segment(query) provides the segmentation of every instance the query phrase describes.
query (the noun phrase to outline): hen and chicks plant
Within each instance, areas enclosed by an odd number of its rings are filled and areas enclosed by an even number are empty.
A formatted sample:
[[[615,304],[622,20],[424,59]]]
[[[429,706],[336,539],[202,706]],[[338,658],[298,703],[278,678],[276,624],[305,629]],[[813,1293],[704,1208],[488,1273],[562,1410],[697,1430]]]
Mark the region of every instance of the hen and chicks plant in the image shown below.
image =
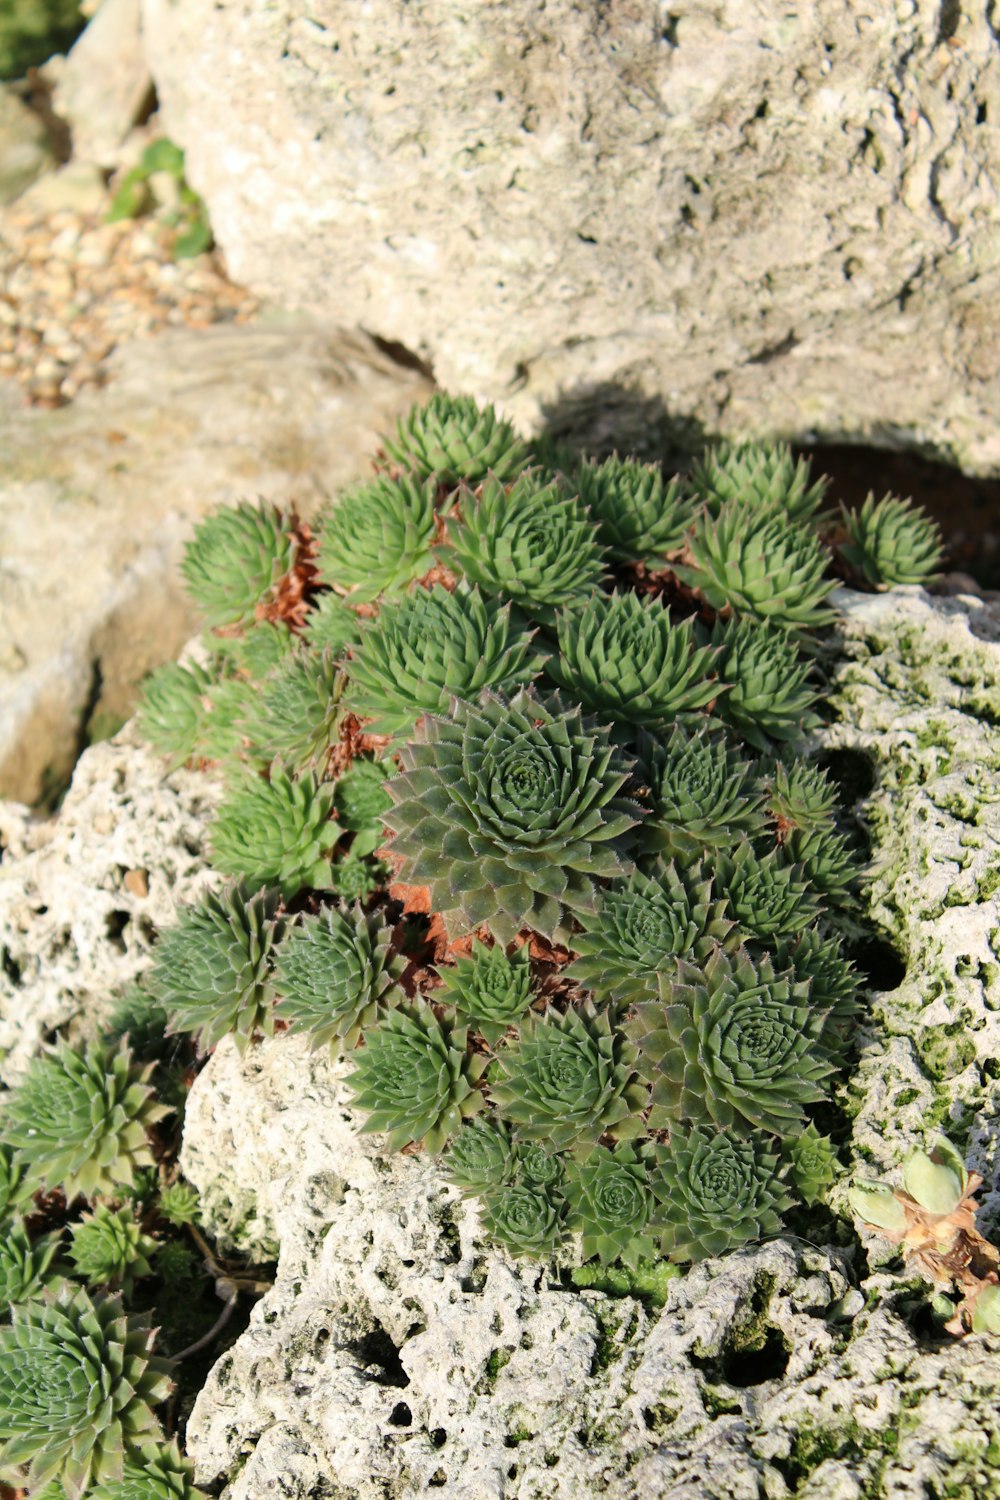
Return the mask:
[[[248,506],[203,521],[189,547],[184,576],[212,627],[197,663],[153,677],[142,720],[164,755],[220,765],[227,787],[208,842],[215,869],[235,882],[166,934],[151,985],[173,1020],[208,1049],[227,1030],[241,1045],[285,1027],[350,1058],[348,1082],[366,1129],[385,1133],[389,1147],[438,1153],[457,1188],[482,1200],[485,1231],[517,1254],[550,1255],[570,1243],[601,1263],[698,1258],[774,1231],[793,1201],[817,1202],[832,1179],[836,1152],[812,1121],[845,1057],[858,986],[845,945],[857,932],[858,851],[836,816],[836,788],[806,753],[821,705],[815,634],[833,620],[825,486],[784,445],[717,445],[684,478],[629,458],[549,462],[490,408],[440,393],[405,416],[384,443],[372,478],[349,489],[310,525]],[[900,504],[843,521],[842,565],[877,586],[937,565],[922,522]]]

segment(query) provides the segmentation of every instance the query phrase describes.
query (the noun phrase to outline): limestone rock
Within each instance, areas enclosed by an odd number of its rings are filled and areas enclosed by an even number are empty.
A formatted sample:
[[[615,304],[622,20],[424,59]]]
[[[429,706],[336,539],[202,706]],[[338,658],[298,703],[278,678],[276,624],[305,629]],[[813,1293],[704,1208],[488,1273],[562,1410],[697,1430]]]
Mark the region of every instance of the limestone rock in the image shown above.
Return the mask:
[[[441,384],[500,401],[523,422],[662,451],[665,431],[836,438],[916,448],[983,474],[1000,469],[996,408],[1000,363],[1000,65],[995,8],[917,0],[827,0],[785,8],[764,0],[610,0],[418,5],[386,0],[351,6],[317,0],[306,15],[288,0],[251,8],[197,0],[143,0],[147,51],[167,132],[185,148],[190,181],[207,201],[214,231],[237,278],[256,290],[396,339],[432,365]]]
[[[5,456],[0,483],[0,794],[31,804],[63,783],[86,739],[127,717],[143,674],[176,654],[198,625],[179,583],[179,560],[194,522],[219,504],[259,496],[310,515],[335,490],[365,473],[378,436],[429,389],[421,377],[394,364],[366,338],[295,319],[174,334],[124,346],[113,359],[111,383],[58,411],[25,410],[0,402],[0,448]]]
[[[210,775],[180,770],[165,778],[163,762],[139,742],[130,726],[112,741],[100,744],[83,753],[58,817],[40,821],[24,806],[0,802],[0,1077],[9,1086],[55,1029],[69,1027],[71,1035],[91,1034],[109,1014],[128,982],[149,963],[157,929],[172,923],[178,910],[201,896],[210,877],[201,852],[206,820],[218,796],[218,782]]]
[[[152,83],[144,54],[139,0],[103,0],[91,20],[64,60],[48,67],[47,76],[55,79],[53,106],[57,114],[71,126],[74,155],[107,166],[117,165],[119,148],[151,99]]]

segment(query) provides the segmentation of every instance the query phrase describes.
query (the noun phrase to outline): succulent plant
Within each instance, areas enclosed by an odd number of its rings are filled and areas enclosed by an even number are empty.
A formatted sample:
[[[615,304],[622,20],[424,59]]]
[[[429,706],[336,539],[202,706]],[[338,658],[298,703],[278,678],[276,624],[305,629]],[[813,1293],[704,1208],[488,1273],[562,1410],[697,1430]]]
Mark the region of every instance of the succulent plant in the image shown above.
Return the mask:
[[[628,1002],[657,995],[657,971],[671,967],[675,957],[707,958],[715,943],[729,943],[734,925],[729,916],[726,899],[714,897],[712,877],[700,863],[679,867],[674,862],[654,865],[648,874],[636,872],[626,879],[612,882],[603,893],[596,912],[580,916],[584,931],[571,939],[578,956],[566,974],[602,999]]]
[[[743,841],[732,854],[722,855],[716,866],[716,877],[720,890],[725,890],[730,912],[745,932],[769,941],[801,931],[815,920],[820,910],[816,895],[803,875],[802,866],[790,863],[783,850],[776,848],[763,855],[750,841]]]
[[[584,722],[578,707],[564,711],[522,691],[509,702],[486,694],[478,707],[457,702],[449,718],[426,717],[419,738],[401,753],[405,771],[387,785],[395,805],[385,821],[395,835],[390,851],[406,863],[405,880],[430,886],[434,908],[451,924],[471,931],[486,923],[501,942],[511,942],[522,928],[531,927],[557,941],[569,935],[570,913],[595,909],[595,877],[612,877],[627,872],[622,857],[630,845],[640,809],[620,794],[628,771],[618,752],[609,742],[609,729]]]
[[[236,885],[209,894],[183,914],[179,923],[162,934],[148,981],[151,990],[170,1014],[173,1031],[193,1033],[204,1051],[214,1046],[223,1036],[232,1033],[240,1052],[245,1051],[256,1029],[273,1032],[271,973],[275,946],[282,934],[283,922],[277,917],[278,893],[264,888],[252,895],[246,885]]]
[[[490,1044],[495,1045],[510,1026],[518,1022],[533,1000],[529,949],[526,945],[515,947],[510,955],[502,945],[489,946],[475,939],[470,957],[457,956],[454,966],[439,969],[444,988],[433,997],[454,1005],[464,1023],[480,1033]]]
[[[573,470],[572,481],[592,519],[598,523],[598,540],[604,545],[611,560],[617,563],[641,562],[654,567],[662,564],[665,555],[681,548],[694,515],[694,504],[688,492],[677,478],[665,481],[661,467],[613,456],[602,462],[583,461]]]
[[[463,1121],[483,1107],[483,1096],[475,1087],[485,1067],[484,1059],[466,1054],[466,1031],[438,1018],[425,1002],[403,1003],[367,1031],[364,1048],[354,1054],[354,1069],[347,1081],[355,1096],[355,1104],[367,1113],[364,1131],[387,1131],[389,1149],[398,1149],[411,1142],[423,1141],[424,1150],[433,1155],[440,1152],[448,1138],[460,1131]]]
[[[803,1130],[790,1138],[786,1144],[787,1154],[791,1164],[791,1177],[800,1196],[807,1205],[812,1206],[824,1200],[829,1188],[835,1181],[838,1174],[838,1165],[836,1151],[830,1138],[821,1134],[811,1121]]]
[[[187,545],[181,569],[189,595],[211,627],[224,627],[253,624],[258,612],[273,598],[278,583],[293,570],[299,553],[293,525],[273,505],[241,503],[234,508],[218,510],[197,525],[193,538]]]
[[[205,708],[197,750],[206,760],[224,763],[236,761],[243,748],[242,722],[257,692],[255,685],[243,677],[223,677],[213,683],[206,693]]]
[[[921,509],[908,500],[886,495],[878,502],[871,491],[859,511],[850,511],[842,507],[842,517],[849,539],[840,544],[839,550],[845,562],[870,584],[880,587],[908,584],[921,584],[929,580],[940,568],[942,557],[941,535],[938,527]]]
[[[181,764],[198,751],[206,711],[204,698],[213,680],[209,672],[195,663],[184,665],[174,662],[158,667],[143,683],[136,715],[138,730],[159,753],[168,757],[173,764]]]
[[[5,1317],[7,1308],[40,1296],[45,1287],[57,1280],[57,1273],[50,1270],[59,1247],[59,1233],[41,1236],[33,1240],[28,1233],[23,1218],[0,1223],[0,1317]]]
[[[774,762],[767,777],[767,792],[768,810],[777,824],[782,837],[793,828],[812,833],[830,827],[836,799],[836,789],[823,769],[814,763],[797,759],[789,763],[778,761]]]
[[[424,477],[432,477],[444,485],[453,485],[462,479],[475,484],[484,479],[490,471],[501,481],[513,479],[530,461],[530,454],[510,423],[498,417],[492,406],[479,407],[472,398],[437,392],[425,403],[418,403],[399,421],[395,438],[384,438],[385,453],[398,464]]]
[[[306,886],[321,889],[329,887],[331,855],[340,833],[331,816],[334,797],[333,787],[319,783],[309,770],[293,777],[280,764],[273,764],[268,779],[247,773],[234,777],[209,833],[210,853],[213,866],[223,874],[248,879],[251,883],[276,885],[286,901]]]
[[[4,1120],[0,1114],[0,1218],[4,1217],[24,1204],[31,1196],[30,1186],[27,1182],[24,1166],[16,1160],[13,1146],[4,1139]]]
[[[358,614],[334,591],[326,591],[318,597],[308,615],[303,633],[304,640],[313,651],[327,651],[334,660],[341,660],[360,637],[360,620]]]
[[[562,1156],[551,1152],[538,1141],[521,1141],[514,1147],[514,1174],[517,1179],[532,1186],[550,1189],[562,1189],[565,1184],[565,1162]]]
[[[172,1239],[158,1243],[155,1260],[155,1272],[166,1287],[171,1288],[189,1282],[197,1275],[198,1269],[195,1256],[189,1245],[179,1239]]]
[[[841,906],[850,904],[859,871],[859,863],[848,837],[829,824],[826,828],[807,830],[793,829],[787,835],[782,846],[785,857],[804,873],[806,879],[825,901],[826,905]]]
[[[361,1032],[393,1003],[392,989],[403,963],[388,954],[389,931],[379,913],[366,914],[359,906],[343,910],[327,906],[318,916],[306,916],[287,936],[277,953],[276,984],[282,996],[279,1016],[307,1034],[312,1050],[328,1047],[334,1052],[356,1048]]]
[[[733,502],[723,506],[715,520],[706,511],[697,523],[691,538],[692,565],[675,565],[677,575],[697,589],[716,611],[729,606],[737,616],[745,615],[799,634],[829,623],[834,617],[824,602],[835,584],[826,575],[828,557],[814,532],[765,511],[755,511],[745,504]]]
[[[157,1206],[161,1217],[178,1228],[197,1221],[199,1214],[200,1197],[196,1188],[185,1180],[178,1180],[164,1186],[160,1192]]]
[[[274,759],[299,770],[322,766],[328,751],[337,739],[345,677],[330,654],[301,650],[285,660],[263,683],[259,692],[248,699],[238,727],[249,744],[249,755],[266,766]]]
[[[478,1194],[501,1186],[512,1178],[517,1161],[506,1125],[495,1117],[479,1115],[462,1126],[453,1139],[444,1161],[450,1181],[466,1193]]]
[[[720,650],[714,669],[728,690],[720,694],[716,712],[747,741],[760,750],[767,750],[770,740],[787,741],[820,724],[811,710],[819,695],[808,686],[810,667],[800,656],[794,640],[780,628],[766,628],[751,616],[733,620],[716,620],[711,642]]]
[[[838,1057],[847,1039],[847,1030],[858,1014],[858,974],[853,964],[846,959],[840,939],[815,927],[807,929],[792,939],[782,938],[774,946],[772,960],[777,971],[793,970],[797,980],[809,983],[810,1004],[827,1014],[827,1023],[823,1033],[824,1046]]]
[[[669,1150],[661,1155],[653,1177],[653,1189],[660,1201],[656,1224],[659,1231],[661,1251],[674,1261],[699,1260],[778,1233],[781,1215],[792,1203],[772,1142],[756,1131],[742,1136],[727,1130],[695,1128],[672,1128]]]
[[[656,1206],[649,1173],[656,1159],[655,1149],[621,1142],[612,1151],[598,1144],[584,1162],[571,1165],[566,1186],[570,1227],[582,1231],[582,1256],[587,1259],[597,1256],[603,1263],[619,1259],[633,1268],[640,1259],[652,1259],[656,1252],[655,1240],[647,1231]]]
[[[386,603],[374,620],[365,623],[359,645],[351,653],[349,705],[360,715],[373,721],[369,727],[372,734],[395,736],[409,733],[421,714],[445,712],[453,696],[475,702],[485,687],[510,692],[535,678],[544,659],[532,650],[530,632],[511,622],[510,609],[462,585],[453,593],[436,584],[431,590],[419,589],[402,600]]]
[[[356,603],[399,594],[434,566],[432,548],[436,530],[436,487],[432,479],[425,482],[414,476],[380,477],[346,492],[319,522],[318,559],[321,580]]]
[[[349,903],[366,903],[377,889],[386,882],[387,870],[383,864],[367,859],[349,855],[336,861],[331,870],[330,890],[343,901]]]
[[[692,732],[677,725],[663,741],[641,736],[638,745],[637,778],[644,782],[653,811],[640,830],[641,845],[648,854],[689,859],[711,849],[728,848],[763,828],[765,821],[762,810],[763,796],[751,764],[740,757],[725,736],[707,728]]]
[[[488,595],[495,595],[512,602],[529,618],[551,626],[557,609],[593,591],[604,573],[603,550],[598,544],[596,529],[576,499],[558,479],[548,481],[538,470],[526,470],[508,487],[494,474],[487,478],[476,495],[466,487],[459,492],[459,510],[448,519],[448,542],[442,554],[450,567]]]
[[[731,956],[718,948],[700,969],[679,960],[676,979],[661,975],[662,1003],[640,1003],[625,1029],[639,1048],[638,1069],[653,1086],[649,1126],[654,1129],[681,1121],[745,1130],[755,1127],[782,1136],[802,1127],[805,1106],[822,1098],[832,1068],[820,1043],[825,1015],[809,1003],[808,986],[790,974],[776,974],[766,956],[756,966],[744,949]]]
[[[133,1067],[130,1050],[124,1042],[114,1051],[95,1041],[79,1052],[60,1040],[54,1049],[33,1060],[19,1086],[9,1096],[3,1120],[4,1143],[15,1148],[15,1164],[25,1167],[25,1183],[33,1191],[62,1189],[68,1203],[79,1194],[89,1198],[132,1183],[137,1168],[155,1163],[147,1141],[147,1130],[169,1111],[157,1103],[147,1080],[152,1069]]]
[[[827,484],[824,478],[810,485],[811,465],[805,458],[795,460],[789,447],[782,443],[720,443],[707,449],[692,465],[691,482],[695,494],[705,505],[710,515],[717,516],[727,503],[738,502],[756,511],[795,521],[809,520],[820,506]]]
[[[208,1500],[207,1494],[194,1485],[194,1464],[182,1457],[175,1441],[167,1445],[148,1443],[141,1444],[136,1459],[126,1459],[120,1479],[107,1479],[88,1492],[87,1500]]]
[[[153,1408],[170,1393],[169,1362],[151,1353],[152,1338],[146,1317],[124,1315],[118,1296],[90,1296],[82,1289],[65,1285],[60,1291],[13,1308],[11,1325],[0,1330],[0,1475],[16,1483],[25,1465],[29,1489],[39,1489],[58,1475],[69,1500],[79,1500],[93,1485],[122,1478],[125,1456],[135,1454],[141,1442],[161,1435]]]
[[[351,854],[356,861],[370,854],[384,841],[385,835],[383,820],[393,803],[385,788],[386,781],[396,773],[396,767],[390,762],[357,757],[348,769],[339,776],[334,787],[334,809],[339,825],[352,835]]]
[[[255,683],[259,683],[291,656],[295,648],[297,637],[285,622],[263,619],[247,627],[238,635],[212,637],[211,644],[216,651],[222,653],[230,668],[241,673]]]
[[[583,605],[562,610],[558,620],[559,653],[547,662],[546,673],[569,697],[600,717],[662,733],[680,716],[698,710],[723,693],[723,685],[712,676],[717,652],[711,648],[694,645],[691,622],[672,623],[669,611],[655,597],[616,592],[609,595],[595,592]]]
[[[144,1233],[130,1206],[126,1205],[116,1209],[99,1203],[93,1211],[71,1226],[69,1254],[78,1275],[89,1287],[114,1286],[129,1296],[134,1279],[153,1274],[148,1257],[154,1252],[155,1244],[152,1238]]]
[[[635,1075],[635,1051],[618,1026],[615,1010],[598,1010],[589,1002],[563,1013],[551,1007],[543,1016],[531,1011],[522,1021],[517,1039],[505,1043],[489,1070],[489,1083],[493,1100],[520,1140],[541,1140],[557,1150],[571,1147],[584,1151],[606,1133],[621,1140],[638,1134],[642,1128],[640,1116],[647,1102],[647,1091]]]
[[[490,1237],[507,1248],[512,1255],[540,1258],[550,1254],[565,1236],[566,1201],[559,1190],[523,1181],[515,1181],[489,1193],[484,1200],[483,1225]]]

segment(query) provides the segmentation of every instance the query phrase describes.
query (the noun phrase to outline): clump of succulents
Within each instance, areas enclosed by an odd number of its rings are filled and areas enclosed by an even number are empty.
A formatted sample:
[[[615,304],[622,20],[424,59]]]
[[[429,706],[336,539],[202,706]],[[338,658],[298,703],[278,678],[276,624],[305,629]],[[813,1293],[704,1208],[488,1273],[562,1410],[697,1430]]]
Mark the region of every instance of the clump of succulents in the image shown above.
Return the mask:
[[[125,1314],[119,1297],[102,1294],[91,1298],[83,1289],[67,1285],[63,1290],[12,1308],[11,1324],[0,1329],[0,1476],[17,1483],[25,1466],[29,1489],[40,1488],[57,1475],[69,1500],[78,1500],[92,1485],[122,1479],[126,1455],[137,1455],[144,1440],[160,1438],[160,1427],[153,1408],[170,1393],[169,1362],[151,1353],[152,1336],[144,1317]]]
[[[187,918],[162,939],[150,986],[175,1026],[209,1048],[227,1031],[244,1047],[279,1021],[350,1058],[349,1085],[366,1130],[385,1132],[388,1148],[437,1152],[454,1188],[481,1201],[484,1232],[518,1256],[578,1254],[639,1279],[659,1255],[681,1263],[775,1233],[792,1202],[820,1200],[836,1168],[833,1148],[812,1121],[849,1049],[858,980],[842,946],[859,866],[854,846],[838,826],[833,785],[803,754],[820,699],[811,635],[832,620],[830,556],[819,530],[824,486],[784,445],[716,445],[684,480],[628,458],[574,462],[524,442],[494,410],[439,393],[387,437],[376,477],[345,492],[308,528],[267,510],[232,512],[233,549],[216,590],[205,569],[222,532],[198,532],[185,568],[217,632],[206,640],[205,666],[147,691],[148,732],[168,756],[221,763],[227,787],[208,839],[215,868],[239,883],[222,918]],[[844,525],[899,570],[914,567],[916,531],[867,516]],[[153,1229],[188,1222],[170,1209],[170,1188],[162,1190]]]
[[[838,546],[841,556],[865,582],[882,588],[900,584],[920,584],[929,581],[941,566],[942,548],[939,528],[921,509],[908,500],[888,495],[878,501],[871,491],[859,511],[841,510],[847,539]]]

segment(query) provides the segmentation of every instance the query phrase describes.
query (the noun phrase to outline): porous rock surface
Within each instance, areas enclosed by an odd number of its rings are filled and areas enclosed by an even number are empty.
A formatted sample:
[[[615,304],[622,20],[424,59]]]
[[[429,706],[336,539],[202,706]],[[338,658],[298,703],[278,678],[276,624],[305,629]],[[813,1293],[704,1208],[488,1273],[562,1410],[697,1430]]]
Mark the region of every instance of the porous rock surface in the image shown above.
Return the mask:
[[[630,1500],[912,1500],[1000,1496],[1000,1339],[935,1340],[925,1314],[926,1290],[888,1273],[885,1244],[831,1246],[791,1234],[694,1267],[670,1283],[667,1306],[657,1315],[637,1300],[568,1289],[557,1268],[514,1263],[482,1238],[477,1214],[421,1155],[382,1155],[349,1106],[343,1069],[290,1035],[261,1043],[241,1058],[226,1040],[193,1086],[186,1118],[183,1168],[201,1190],[206,1221],[225,1243],[277,1261],[275,1285],[254,1308],[248,1330],[213,1369],[186,1431],[202,1482],[225,1482],[225,1500],[409,1500],[436,1490],[447,1500],[575,1500],[583,1494]],[[900,1158],[936,1127],[951,1130],[996,1197],[995,976],[989,969],[1000,913],[989,871],[1000,866],[1000,833],[995,814],[1000,621],[977,599],[934,600],[913,589],[882,596],[837,595],[845,646],[835,669],[837,718],[821,736],[845,785],[853,779],[873,846],[872,914],[907,968],[901,984],[884,954],[876,960],[872,1010],[842,1102],[853,1115],[853,1165],[898,1179]]]
[[[378,437],[430,389],[422,377],[393,363],[364,335],[341,332],[309,319],[278,319],[260,324],[173,333],[123,346],[110,362],[108,387],[84,391],[72,405],[55,411],[25,410],[0,389],[0,796],[32,804],[62,784],[83,745],[128,716],[144,673],[174,656],[197,627],[197,617],[182,590],[178,564],[195,522],[218,505],[261,498],[311,515],[327,497],[368,472]]]
[[[40,819],[23,805],[0,802],[0,1080],[10,1087],[42,1044],[59,1028],[71,1036],[91,1035],[110,1013],[129,981],[149,963],[157,930],[172,923],[180,909],[200,897],[210,879],[202,850],[206,821],[220,791],[213,776],[181,769],[164,776],[164,762],[143,745],[130,724],[114,739],[89,748],[78,762],[70,789],[56,818]]]
[[[914,447],[983,474],[1000,468],[996,397],[1000,368],[1000,14],[993,0],[821,0],[785,7],[768,0],[444,0],[431,6],[385,0],[353,5],[317,0],[305,11],[289,0],[143,0],[146,47],[167,132],[185,147],[190,181],[203,195],[234,276],[253,289],[400,341],[432,364],[440,383],[501,402],[526,424],[662,448],[665,422],[713,433],[838,437]]]

